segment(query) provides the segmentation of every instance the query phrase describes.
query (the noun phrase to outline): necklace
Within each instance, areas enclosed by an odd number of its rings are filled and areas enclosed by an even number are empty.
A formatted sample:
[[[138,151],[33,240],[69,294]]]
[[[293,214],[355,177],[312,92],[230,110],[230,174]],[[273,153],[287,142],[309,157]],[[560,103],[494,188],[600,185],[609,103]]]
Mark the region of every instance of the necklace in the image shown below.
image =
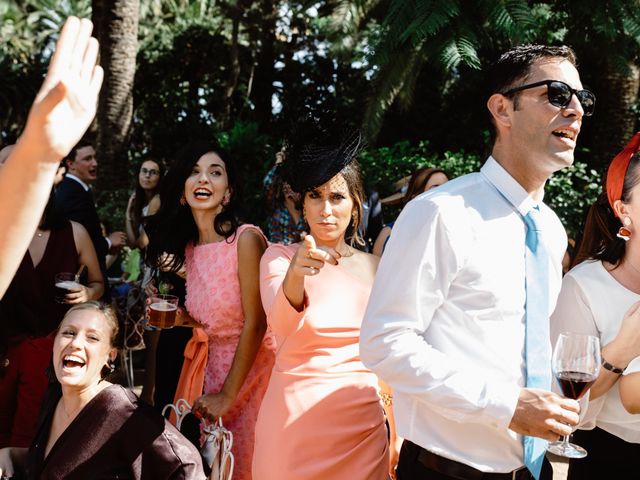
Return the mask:
[[[339,253],[341,257],[351,257],[354,253],[353,249],[348,245],[346,245],[346,250],[344,253],[339,251],[336,248],[337,253]]]
[[[42,232],[38,230],[37,229],[36,234],[37,236],[41,238],[43,236],[43,232]]]

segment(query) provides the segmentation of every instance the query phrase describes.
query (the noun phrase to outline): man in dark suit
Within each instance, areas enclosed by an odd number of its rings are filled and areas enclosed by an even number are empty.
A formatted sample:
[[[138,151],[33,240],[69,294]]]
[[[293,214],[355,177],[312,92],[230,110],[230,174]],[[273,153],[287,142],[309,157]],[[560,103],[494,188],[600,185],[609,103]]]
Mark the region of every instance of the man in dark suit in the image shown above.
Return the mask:
[[[102,272],[106,272],[106,256],[109,251],[121,248],[126,242],[126,234],[122,232],[113,232],[106,237],[102,236],[102,229],[95,205],[93,196],[90,186],[97,178],[97,169],[98,165],[95,151],[92,145],[86,141],[82,141],[74,147],[66,158],[67,173],[62,181],[57,187],[55,197],[55,205],[57,209],[64,217],[82,224],[88,232],[94,245]]]

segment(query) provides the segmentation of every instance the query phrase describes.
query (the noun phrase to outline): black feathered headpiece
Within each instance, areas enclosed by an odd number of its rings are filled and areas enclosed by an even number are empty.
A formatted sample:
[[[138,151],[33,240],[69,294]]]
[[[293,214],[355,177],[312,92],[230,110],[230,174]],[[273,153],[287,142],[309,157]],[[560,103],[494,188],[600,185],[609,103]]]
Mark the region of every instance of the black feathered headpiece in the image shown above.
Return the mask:
[[[304,125],[304,127],[312,129],[304,133],[303,128],[297,128],[292,140],[288,143],[286,157],[283,167],[284,177],[295,192],[302,193],[327,182],[355,159],[362,148],[363,140],[360,131],[353,131],[343,137],[342,141],[315,126]]]

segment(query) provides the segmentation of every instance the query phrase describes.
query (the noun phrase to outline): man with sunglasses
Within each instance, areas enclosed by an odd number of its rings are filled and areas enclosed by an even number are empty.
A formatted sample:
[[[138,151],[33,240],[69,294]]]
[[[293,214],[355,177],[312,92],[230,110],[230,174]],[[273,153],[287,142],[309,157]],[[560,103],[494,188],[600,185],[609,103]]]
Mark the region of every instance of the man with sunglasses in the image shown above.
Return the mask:
[[[561,283],[561,262],[568,240],[558,217],[542,202],[545,182],[554,172],[571,165],[583,117],[592,115],[596,97],[582,87],[573,51],[567,47],[519,46],[503,54],[487,73],[488,85],[487,103],[494,142],[492,152],[480,172],[460,177],[409,202],[399,217],[380,264],[361,331],[360,351],[363,362],[393,388],[397,432],[404,439],[397,471],[397,479],[480,479],[485,480],[551,478],[553,470],[544,456],[544,442],[569,434],[579,418],[579,403],[551,392],[549,320]]]

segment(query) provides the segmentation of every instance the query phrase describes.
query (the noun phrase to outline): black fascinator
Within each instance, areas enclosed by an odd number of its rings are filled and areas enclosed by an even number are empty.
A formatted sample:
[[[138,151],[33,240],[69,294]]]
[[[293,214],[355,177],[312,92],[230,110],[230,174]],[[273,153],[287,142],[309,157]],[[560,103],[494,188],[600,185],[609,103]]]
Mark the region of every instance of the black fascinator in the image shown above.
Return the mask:
[[[347,134],[337,134],[324,131],[317,124],[307,120],[297,126],[287,144],[286,158],[283,167],[284,177],[294,191],[298,193],[303,193],[325,183],[341,171],[355,159],[362,148],[363,144],[362,134],[358,131],[352,131]]]

